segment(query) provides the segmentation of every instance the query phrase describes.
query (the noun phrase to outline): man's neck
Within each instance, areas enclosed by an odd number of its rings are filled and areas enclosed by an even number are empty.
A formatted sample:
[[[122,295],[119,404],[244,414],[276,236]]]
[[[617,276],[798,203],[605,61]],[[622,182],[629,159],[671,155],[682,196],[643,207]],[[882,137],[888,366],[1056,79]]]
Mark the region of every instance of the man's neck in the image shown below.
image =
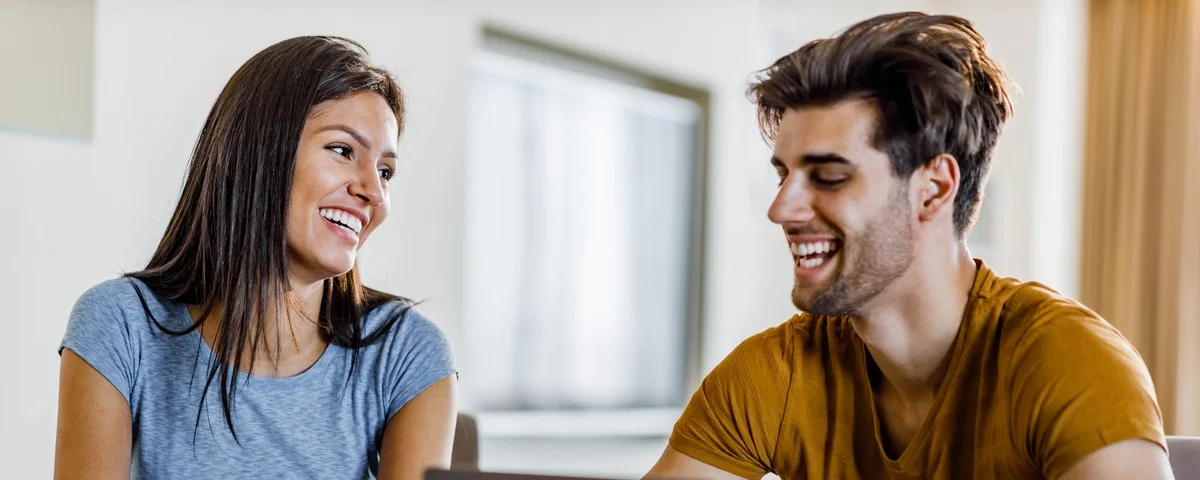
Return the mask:
[[[958,243],[952,248],[944,248],[918,255],[907,272],[872,302],[870,306],[852,319],[855,330],[867,347],[890,391],[906,401],[931,400],[937,392],[948,365],[947,357],[957,335],[977,268],[965,247]]]

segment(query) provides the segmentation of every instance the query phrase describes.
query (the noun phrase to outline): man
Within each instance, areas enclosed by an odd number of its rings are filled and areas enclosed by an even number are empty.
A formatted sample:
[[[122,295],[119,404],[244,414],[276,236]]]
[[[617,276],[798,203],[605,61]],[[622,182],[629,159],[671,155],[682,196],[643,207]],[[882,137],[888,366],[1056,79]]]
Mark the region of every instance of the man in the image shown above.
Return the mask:
[[[1139,355],[1117,331],[1091,310],[1041,285],[1001,277],[967,251],[965,238],[977,215],[994,147],[1011,110],[1004,73],[989,56],[984,39],[963,18],[906,13],[871,18],[835,37],[811,42],[769,67],[751,88],[765,136],[772,141],[780,185],[768,217],[782,227],[795,261],[793,302],[803,313],[742,343],[707,376],[677,423],[666,451],[647,477],[758,478],[769,472],[787,479],[864,478],[1112,478],[1171,478],[1161,419],[1151,380]]]

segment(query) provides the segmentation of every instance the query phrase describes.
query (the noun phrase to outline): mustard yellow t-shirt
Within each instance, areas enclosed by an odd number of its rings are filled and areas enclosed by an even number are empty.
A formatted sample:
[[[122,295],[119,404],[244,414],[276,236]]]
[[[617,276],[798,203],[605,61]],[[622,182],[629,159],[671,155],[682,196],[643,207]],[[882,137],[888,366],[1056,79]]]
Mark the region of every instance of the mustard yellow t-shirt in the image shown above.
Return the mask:
[[[783,479],[898,478],[966,479],[971,478],[1058,478],[1092,451],[1126,439],[1144,439],[1165,446],[1161,415],[1145,363],[1125,338],[1095,313],[1041,285],[996,276],[981,260],[959,332],[951,348],[949,368],[923,426],[898,458],[889,458],[883,451],[867,368],[867,351],[847,318],[801,315],[746,340],[706,377],[675,426],[669,444],[686,455],[739,476],[756,479],[771,471]]]

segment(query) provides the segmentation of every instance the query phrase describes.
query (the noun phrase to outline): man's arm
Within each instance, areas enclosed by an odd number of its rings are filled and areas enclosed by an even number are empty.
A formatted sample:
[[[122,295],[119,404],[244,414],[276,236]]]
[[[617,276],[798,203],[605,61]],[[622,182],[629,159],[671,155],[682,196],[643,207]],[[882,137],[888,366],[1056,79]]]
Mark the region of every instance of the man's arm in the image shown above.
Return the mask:
[[[1029,448],[1030,459],[1037,464],[1046,478],[1170,478],[1170,467],[1166,457],[1161,415],[1149,373],[1137,352],[1115,328],[1090,312],[1066,311],[1061,305],[1034,317],[1030,327],[1016,339],[1009,389],[1016,437]]]
[[[729,473],[690,457],[668,445],[657,463],[646,475],[645,479],[663,479],[682,478],[698,480],[740,480],[742,477]]]
[[[788,335],[792,326],[789,322],[749,338],[738,346],[708,374],[694,393],[675,425],[663,455],[646,477],[684,477],[700,479],[758,479],[773,469],[775,451],[791,380],[792,358]]]
[[[1174,479],[1167,455],[1159,445],[1143,440],[1128,440],[1107,446],[1088,455],[1065,473],[1059,480],[1082,480],[1151,479]]]

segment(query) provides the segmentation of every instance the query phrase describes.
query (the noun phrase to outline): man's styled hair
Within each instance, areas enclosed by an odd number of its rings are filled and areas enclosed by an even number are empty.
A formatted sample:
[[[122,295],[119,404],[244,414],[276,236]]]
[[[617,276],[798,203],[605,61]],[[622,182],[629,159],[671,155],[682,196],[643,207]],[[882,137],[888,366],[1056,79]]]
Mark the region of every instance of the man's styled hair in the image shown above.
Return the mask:
[[[847,99],[869,99],[878,109],[874,146],[890,156],[894,175],[904,179],[935,156],[946,152],[957,159],[962,177],[954,204],[954,224],[957,236],[962,239],[977,218],[992,155],[1003,125],[1013,112],[1006,86],[1012,82],[991,57],[984,39],[965,18],[909,12],[878,16],[859,23],[834,37],[816,40],[785,56],[766,69],[749,88],[749,96],[758,106],[759,123],[765,138],[774,141],[783,112],[791,108],[830,105]]]

